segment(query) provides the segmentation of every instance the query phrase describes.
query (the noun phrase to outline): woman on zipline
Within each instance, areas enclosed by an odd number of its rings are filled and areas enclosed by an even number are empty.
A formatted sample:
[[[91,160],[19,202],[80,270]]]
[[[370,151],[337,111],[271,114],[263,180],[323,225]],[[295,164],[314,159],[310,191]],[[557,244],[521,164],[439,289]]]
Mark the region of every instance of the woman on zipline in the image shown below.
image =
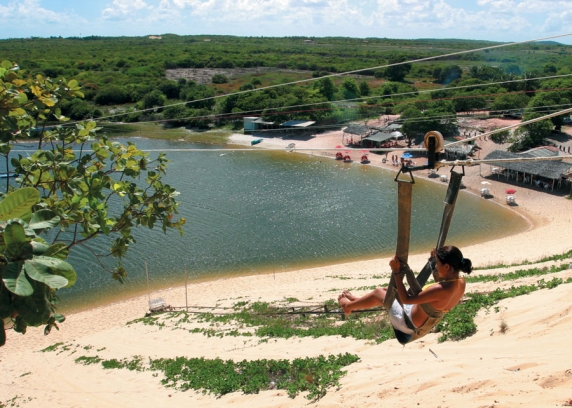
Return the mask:
[[[397,294],[403,306],[395,299],[389,311],[390,322],[395,329],[407,335],[411,335],[416,332],[405,323],[404,312],[416,328],[422,327],[427,321],[429,317],[419,305],[424,304],[429,304],[437,311],[446,313],[456,306],[464,294],[466,285],[465,280],[458,275],[460,271],[470,274],[472,270],[472,263],[470,259],[464,258],[460,250],[454,246],[445,246],[436,250],[431,250],[431,257],[436,258],[436,267],[438,278],[438,282],[424,286],[422,291],[417,294],[409,294],[404,285],[400,262],[396,256],[391,259],[389,264],[395,277]],[[378,288],[361,297],[357,297],[346,291],[339,295],[338,302],[346,315],[353,311],[367,309],[384,305],[387,288]]]

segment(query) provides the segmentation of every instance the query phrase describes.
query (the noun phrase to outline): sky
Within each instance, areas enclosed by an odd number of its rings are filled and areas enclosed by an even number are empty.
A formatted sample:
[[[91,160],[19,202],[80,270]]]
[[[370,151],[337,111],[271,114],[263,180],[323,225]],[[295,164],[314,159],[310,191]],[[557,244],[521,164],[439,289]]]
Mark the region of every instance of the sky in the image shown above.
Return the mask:
[[[549,37],[572,32],[572,1],[568,0],[307,0],[0,0],[0,38],[103,36],[139,36],[167,34],[192,35],[224,35],[278,37],[290,36],[321,37],[335,36],[361,38],[371,37],[401,39],[436,38],[450,38],[515,42]],[[566,44],[572,44],[572,35],[553,40]]]

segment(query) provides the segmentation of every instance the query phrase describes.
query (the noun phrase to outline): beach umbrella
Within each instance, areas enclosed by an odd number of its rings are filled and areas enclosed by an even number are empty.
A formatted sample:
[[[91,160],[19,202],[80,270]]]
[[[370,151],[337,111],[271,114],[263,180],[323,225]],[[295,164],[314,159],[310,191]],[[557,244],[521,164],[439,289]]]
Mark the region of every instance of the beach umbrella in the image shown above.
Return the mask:
[[[405,153],[400,157],[405,158],[410,158],[414,157],[409,153],[407,152]]]
[[[510,188],[506,190],[506,194],[515,194],[516,192],[516,190],[512,188]]]

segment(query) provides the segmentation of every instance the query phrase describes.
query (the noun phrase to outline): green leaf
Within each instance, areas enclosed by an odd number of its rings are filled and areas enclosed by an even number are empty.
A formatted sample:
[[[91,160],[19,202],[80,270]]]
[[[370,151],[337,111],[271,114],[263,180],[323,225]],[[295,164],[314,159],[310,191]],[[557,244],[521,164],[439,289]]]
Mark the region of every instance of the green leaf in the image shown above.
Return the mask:
[[[6,246],[4,250],[4,254],[8,260],[15,262],[18,261],[23,261],[27,259],[32,259],[34,251],[34,249],[30,243],[31,242],[19,242]]]
[[[34,238],[30,243],[33,249],[33,255],[44,255],[46,251],[50,248],[50,245],[44,240],[40,238]]]
[[[44,283],[53,289],[57,289],[65,287],[68,283],[67,279],[60,276],[51,274],[50,271],[51,267],[43,262],[37,262],[35,258],[34,260],[29,260],[25,262],[24,267],[26,273],[30,278],[40,282]]]
[[[36,231],[41,230],[52,228],[58,225],[60,218],[55,212],[47,209],[43,209],[33,213],[32,217],[29,223],[29,227]]]
[[[61,243],[56,243],[52,245],[45,251],[43,255],[47,257],[50,257],[62,260],[68,259],[67,258],[69,254],[69,250],[66,244],[59,242]]]
[[[26,237],[24,226],[15,220],[11,220],[7,225],[4,232],[4,240],[7,245],[20,244],[30,240]]]
[[[74,285],[77,279],[77,275],[72,265],[67,262],[60,259],[44,256],[38,256],[34,257],[33,261],[44,264],[50,268],[49,272],[55,275],[58,275],[66,279],[68,283],[64,288],[70,287]]]
[[[32,187],[23,187],[25,188],[20,188],[9,194],[0,202],[0,222],[14,218],[23,218],[26,214],[30,213],[31,209],[38,201],[40,197],[40,194],[38,190]]]
[[[21,297],[16,297],[14,300],[14,304],[18,312],[18,318],[26,325],[36,327],[48,322],[52,314],[51,305],[48,299],[50,288],[41,282],[33,281],[33,293],[31,296]]]
[[[14,263],[9,263],[5,271],[3,281],[7,289],[11,292],[17,295],[22,296],[30,296],[34,291],[33,287],[27,279],[23,269],[21,262],[12,262]]]

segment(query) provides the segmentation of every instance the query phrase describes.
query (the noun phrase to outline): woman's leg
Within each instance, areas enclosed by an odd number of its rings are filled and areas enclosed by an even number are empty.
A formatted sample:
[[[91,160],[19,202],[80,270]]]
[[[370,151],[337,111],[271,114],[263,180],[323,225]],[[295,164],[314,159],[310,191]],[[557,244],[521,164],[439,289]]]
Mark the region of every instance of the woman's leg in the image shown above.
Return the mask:
[[[338,297],[338,302],[346,315],[355,310],[360,310],[373,308],[378,306],[382,306],[387,292],[387,288],[378,288],[359,298],[354,296],[346,290]]]

